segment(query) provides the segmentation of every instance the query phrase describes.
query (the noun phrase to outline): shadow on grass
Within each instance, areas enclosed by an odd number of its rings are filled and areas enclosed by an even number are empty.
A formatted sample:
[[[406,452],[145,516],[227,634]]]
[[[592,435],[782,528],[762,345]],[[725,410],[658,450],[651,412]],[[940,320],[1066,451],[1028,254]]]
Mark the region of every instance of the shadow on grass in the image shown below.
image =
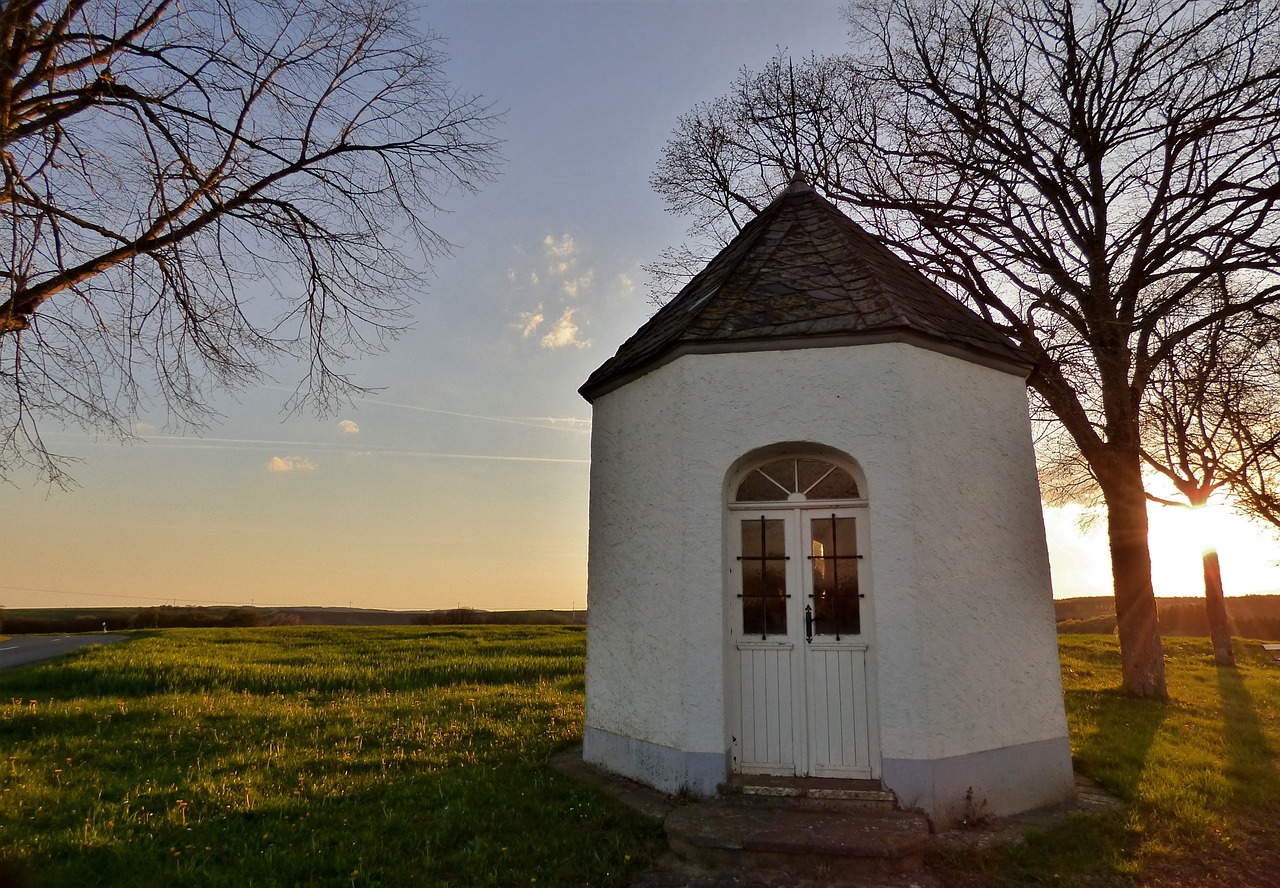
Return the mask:
[[[1117,690],[1075,690],[1065,694],[1067,707],[1074,714],[1076,723],[1092,725],[1092,729],[1073,738],[1073,755],[1077,768],[1098,781],[1107,789],[1130,803],[1135,799],[1156,737],[1169,712],[1169,703],[1157,700],[1136,698]]]
[[[974,884],[1000,886],[1039,884],[1103,886],[1133,885],[1132,866],[1141,838],[1125,810],[1107,813],[1074,815],[1058,826],[1029,834],[1024,844],[1001,851],[984,861],[969,860],[964,865],[984,875]],[[1065,701],[1076,729],[1072,735],[1075,766],[1129,803],[1136,799],[1158,734],[1170,711],[1166,702],[1134,698],[1117,690],[1068,690]]]
[[[1253,698],[1246,686],[1244,677],[1238,669],[1229,667],[1217,667],[1217,683],[1222,705],[1222,716],[1226,748],[1224,771],[1231,784],[1233,797],[1237,802],[1248,805],[1275,804],[1275,800],[1280,794],[1280,775],[1277,771],[1276,754],[1270,743]]]

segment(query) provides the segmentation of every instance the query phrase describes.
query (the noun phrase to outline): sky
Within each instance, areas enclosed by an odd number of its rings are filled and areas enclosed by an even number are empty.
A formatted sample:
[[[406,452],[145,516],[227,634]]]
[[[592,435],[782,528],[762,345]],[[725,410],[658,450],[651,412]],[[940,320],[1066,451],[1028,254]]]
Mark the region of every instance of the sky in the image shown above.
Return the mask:
[[[846,30],[839,0],[456,0],[423,4],[422,22],[447,39],[449,81],[464,91],[481,94],[504,112],[502,176],[476,196],[450,195],[434,226],[456,249],[436,264],[429,289],[415,295],[414,326],[380,355],[360,359],[348,369],[370,392],[329,417],[282,413],[296,380],[282,371],[273,382],[217,400],[218,415],[200,437],[167,427],[158,404],[138,417],[131,443],[46,428],[53,449],[77,458],[75,490],[50,489],[31,478],[0,488],[0,533],[11,545],[0,580],[0,607],[209,604],[427,609],[461,605],[489,609],[584,607],[591,409],[575,390],[653,311],[642,266],[685,238],[688,221],[669,214],[647,182],[679,115],[727,90],[742,67],[759,68],[781,47],[798,56],[843,50]],[[1082,527],[1080,508],[1046,510],[1055,596],[1110,594],[1104,524]],[[1219,542],[1227,594],[1280,591],[1280,544],[1269,531],[1224,513],[1206,520]],[[1158,595],[1199,595],[1201,534],[1185,510],[1152,507],[1152,543]]]

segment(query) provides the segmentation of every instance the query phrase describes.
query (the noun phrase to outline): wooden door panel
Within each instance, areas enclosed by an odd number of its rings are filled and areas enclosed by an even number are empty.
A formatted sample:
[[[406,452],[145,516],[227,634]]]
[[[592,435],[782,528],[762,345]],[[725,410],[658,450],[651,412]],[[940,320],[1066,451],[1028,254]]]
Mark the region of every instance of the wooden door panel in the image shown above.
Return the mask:
[[[863,778],[872,776],[868,736],[865,664],[866,645],[825,645],[814,643],[807,650],[809,771],[812,775]]]
[[[740,720],[737,729],[738,769],[747,773],[794,773],[797,761],[796,714],[794,703],[796,676],[793,669],[794,645],[786,643],[758,643],[744,642],[738,644],[737,651],[741,688]]]

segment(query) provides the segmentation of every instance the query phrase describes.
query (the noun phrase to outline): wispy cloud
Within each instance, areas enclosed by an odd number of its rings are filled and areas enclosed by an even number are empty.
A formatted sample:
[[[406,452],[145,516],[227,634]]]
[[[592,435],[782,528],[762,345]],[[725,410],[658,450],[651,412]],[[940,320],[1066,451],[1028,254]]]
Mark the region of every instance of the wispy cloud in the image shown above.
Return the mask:
[[[522,331],[522,336],[527,339],[534,334],[545,319],[542,310],[542,306],[540,303],[534,312],[520,312],[517,316],[517,321],[514,326]]]
[[[574,321],[575,308],[566,308],[551,330],[541,340],[542,348],[557,349],[571,346],[580,349],[588,348],[591,344],[590,340],[580,338],[581,330]]]
[[[551,234],[547,234],[543,241],[544,251],[549,260],[548,272],[553,275],[564,275],[577,264],[576,245],[572,237],[567,233],[558,238]]]
[[[299,472],[315,471],[318,467],[316,463],[309,459],[301,457],[291,456],[286,457],[274,456],[268,462],[267,466],[269,471],[276,473]]]
[[[344,419],[338,423],[338,426],[341,431],[347,434],[358,434],[360,429],[358,425],[355,421],[348,419]]]
[[[589,288],[594,279],[594,270],[588,269],[584,274],[576,278],[563,281],[562,288],[566,295],[572,298],[576,298],[582,290]]]

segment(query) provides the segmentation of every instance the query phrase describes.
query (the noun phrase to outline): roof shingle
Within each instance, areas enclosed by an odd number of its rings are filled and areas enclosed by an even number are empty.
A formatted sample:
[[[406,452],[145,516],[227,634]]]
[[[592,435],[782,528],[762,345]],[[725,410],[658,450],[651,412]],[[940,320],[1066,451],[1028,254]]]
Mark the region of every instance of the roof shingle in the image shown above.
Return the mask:
[[[1026,375],[1032,360],[991,325],[884,246],[805,183],[797,180],[741,231],[735,239],[589,377],[579,391],[589,401],[684,353],[813,347],[903,338]]]

